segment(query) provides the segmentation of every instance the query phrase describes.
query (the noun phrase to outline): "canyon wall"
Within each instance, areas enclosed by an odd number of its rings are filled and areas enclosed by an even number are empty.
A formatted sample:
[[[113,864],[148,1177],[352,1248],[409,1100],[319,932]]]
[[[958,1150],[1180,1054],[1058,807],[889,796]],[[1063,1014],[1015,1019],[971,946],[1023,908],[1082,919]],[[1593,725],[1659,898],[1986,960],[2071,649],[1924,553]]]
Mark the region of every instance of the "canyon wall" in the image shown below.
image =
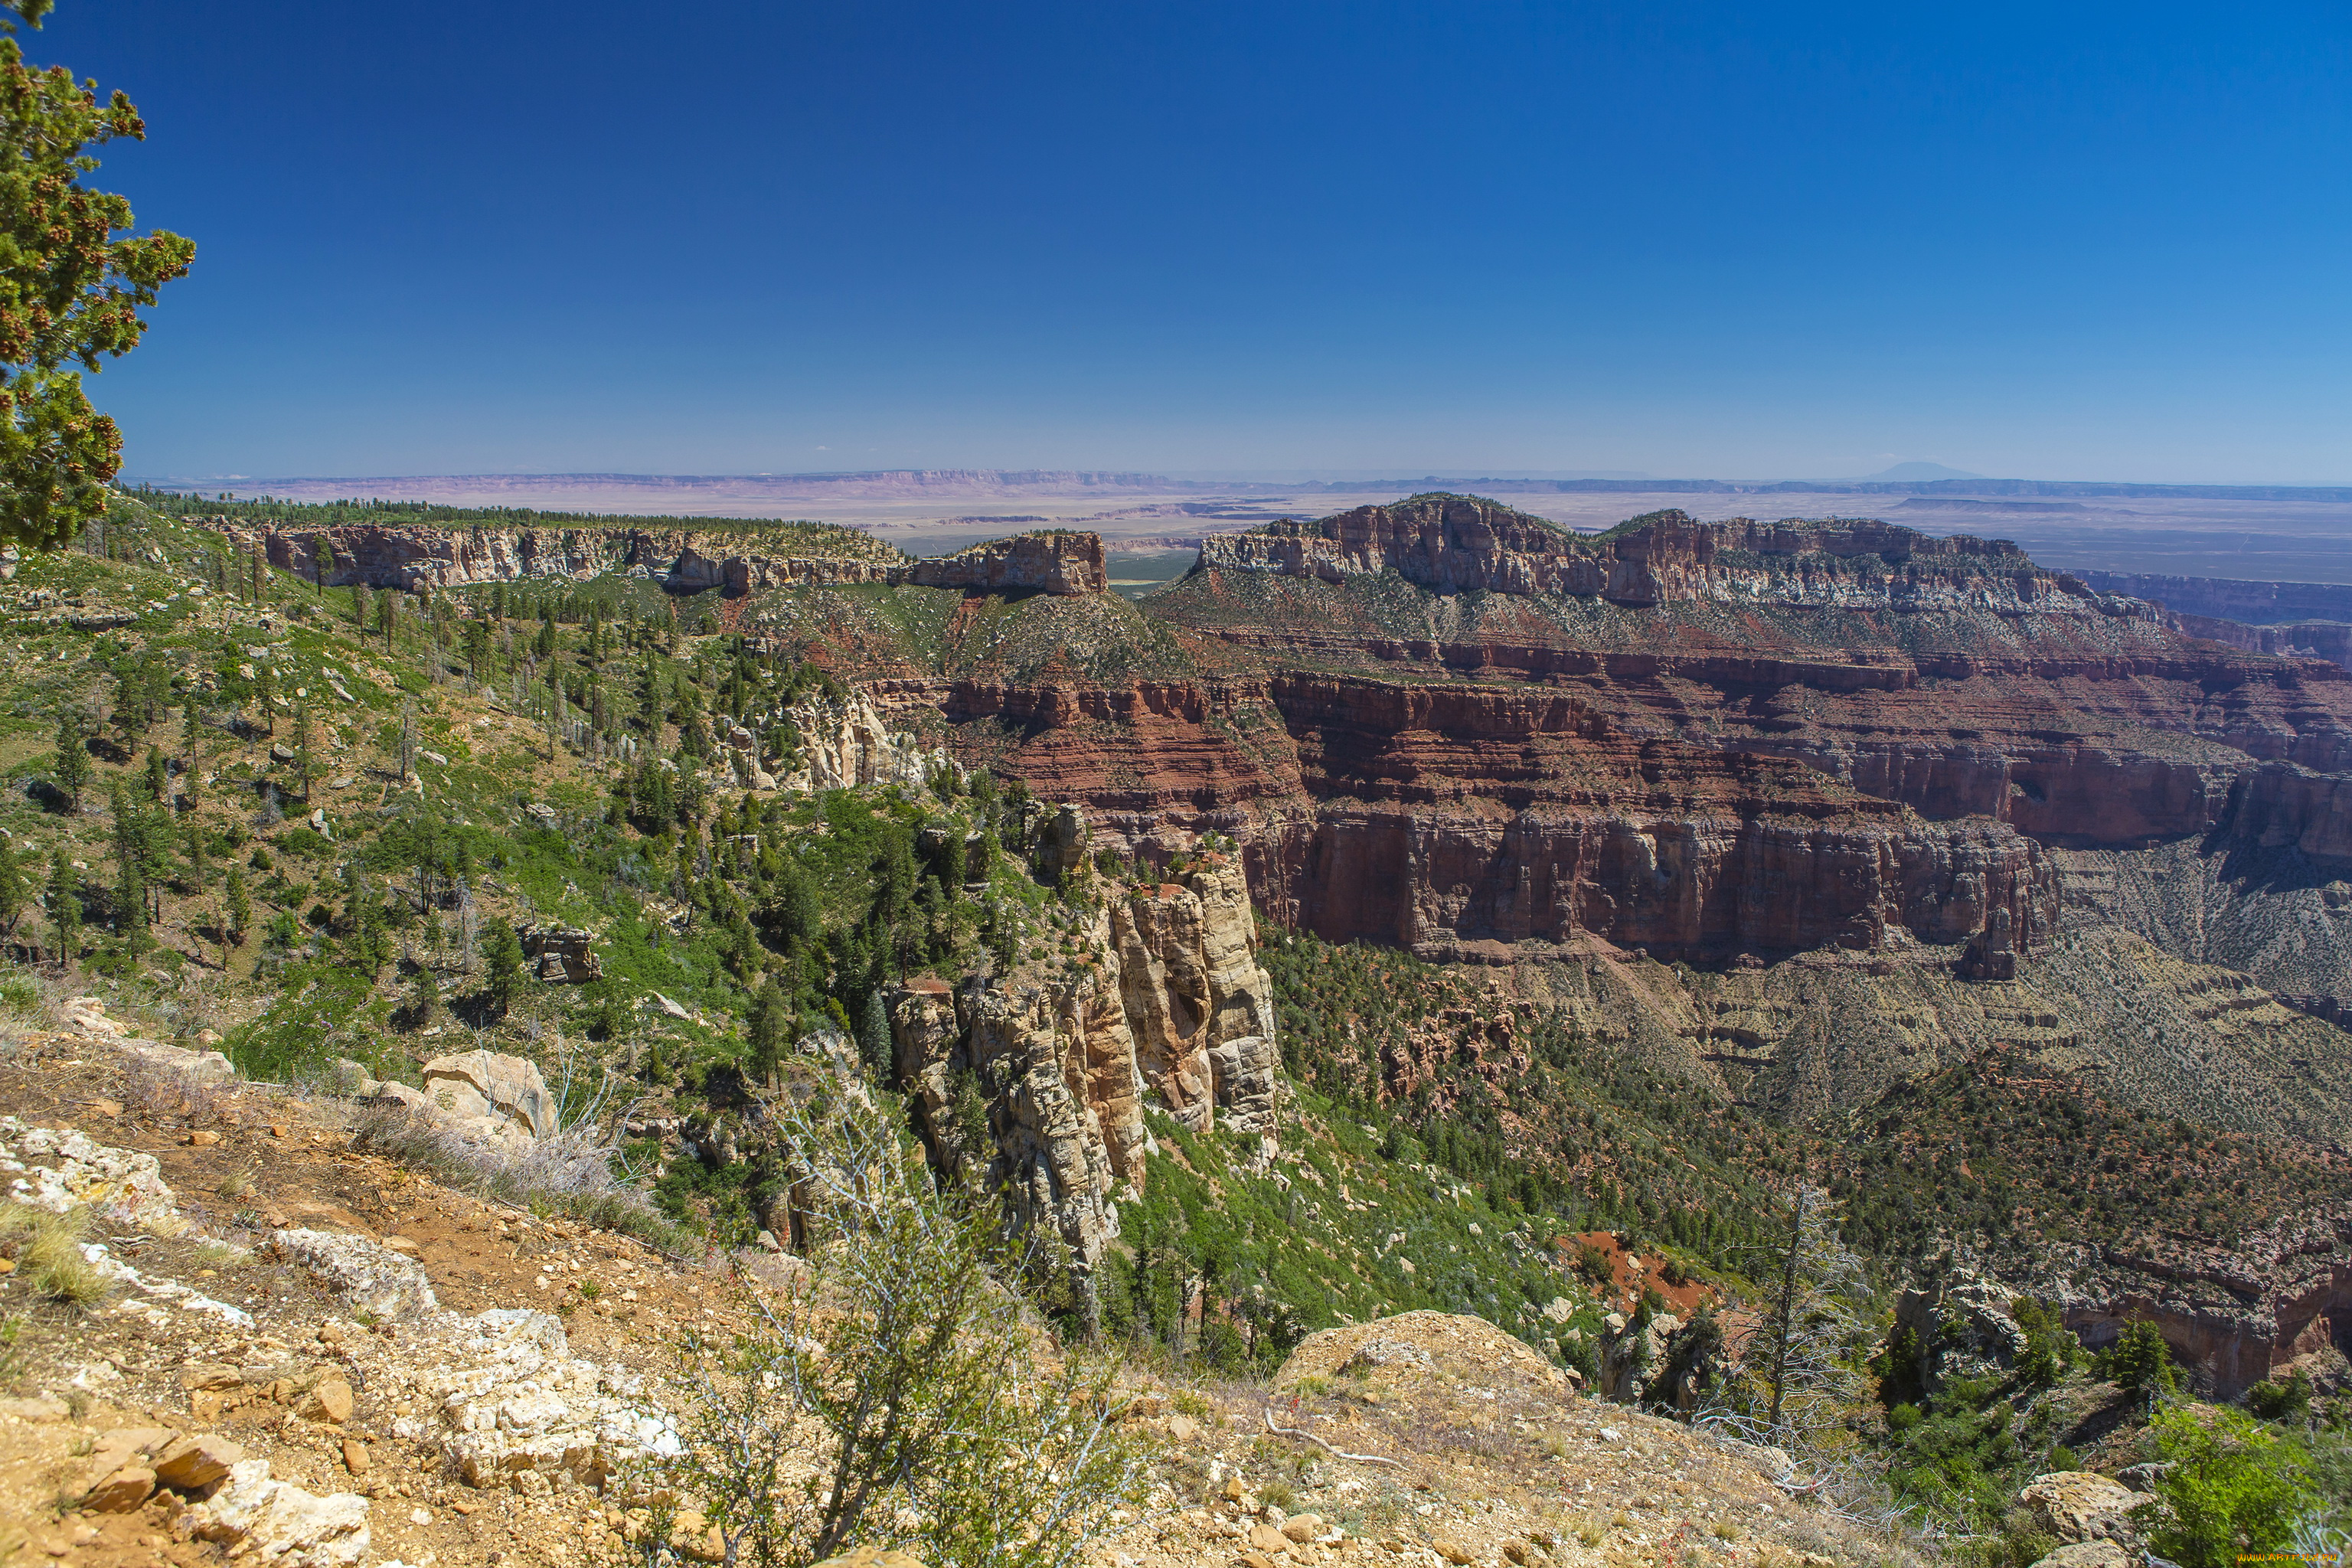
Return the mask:
[[[2081,573],[2083,579],[2102,592],[2158,602],[2174,613],[2257,626],[2306,620],[2352,623],[2352,584],[2271,582],[2093,570]]]
[[[2326,658],[2352,669],[2352,622],[2303,621],[2252,625],[2188,613],[2173,612],[2172,622],[2185,634],[2248,651],[2285,657]]]
[[[1142,1113],[1148,1098],[1192,1131],[1220,1126],[1271,1137],[1277,1049],[1271,979],[1256,960],[1254,913],[1241,866],[1223,855],[1204,854],[1168,882],[1119,889],[1094,876],[1078,855],[1073,878],[1080,907],[1065,935],[1075,954],[1031,952],[1012,974],[914,978],[887,994],[898,1078],[915,1110],[919,1130],[937,1168],[958,1173],[978,1190],[1008,1192],[1017,1211],[1059,1234],[1083,1269],[1096,1263],[1118,1229],[1112,1196],[1121,1185],[1140,1189],[1151,1140]]]
[[[1434,494],[1384,507],[1365,507],[1312,522],[1285,521],[1203,542],[1199,567],[1309,577],[1330,583],[1387,571],[1440,594],[1566,595],[1642,607],[1675,601],[1766,602],[1830,607],[1980,610],[1997,614],[2153,615],[2137,601],[2094,592],[2078,578],[2040,571],[2010,542],[1934,536],[1874,520],[1698,522],[1679,510],[1654,513],[1595,537],[1578,536],[1480,498]]]

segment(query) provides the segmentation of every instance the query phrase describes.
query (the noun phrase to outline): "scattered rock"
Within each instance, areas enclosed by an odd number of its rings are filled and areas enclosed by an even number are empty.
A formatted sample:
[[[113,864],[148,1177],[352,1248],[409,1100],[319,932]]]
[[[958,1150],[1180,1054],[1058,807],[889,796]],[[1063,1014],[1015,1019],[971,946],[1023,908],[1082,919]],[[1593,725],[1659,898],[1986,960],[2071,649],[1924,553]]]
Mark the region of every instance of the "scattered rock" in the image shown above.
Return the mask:
[[[1327,1527],[1319,1516],[1310,1513],[1304,1513],[1287,1518],[1280,1526],[1281,1533],[1292,1542],[1306,1542],[1318,1540],[1326,1532]]]
[[[2137,1558],[2112,1541],[2095,1540],[2063,1545],[2036,1562],[2032,1568],[2137,1568]]]
[[[313,1421],[340,1426],[349,1420],[354,1407],[353,1392],[348,1383],[339,1377],[327,1377],[314,1385],[296,1409],[298,1415]]]
[[[1475,1562],[1475,1555],[1468,1548],[1447,1537],[1436,1537],[1431,1543],[1433,1549],[1443,1558],[1458,1568]]]
[[[370,1468],[370,1458],[366,1446],[355,1437],[346,1437],[341,1444],[342,1457],[347,1471],[354,1475],[364,1475]]]
[[[827,1559],[816,1564],[813,1568],[926,1568],[920,1560],[906,1552],[866,1546],[859,1548],[847,1554]]]

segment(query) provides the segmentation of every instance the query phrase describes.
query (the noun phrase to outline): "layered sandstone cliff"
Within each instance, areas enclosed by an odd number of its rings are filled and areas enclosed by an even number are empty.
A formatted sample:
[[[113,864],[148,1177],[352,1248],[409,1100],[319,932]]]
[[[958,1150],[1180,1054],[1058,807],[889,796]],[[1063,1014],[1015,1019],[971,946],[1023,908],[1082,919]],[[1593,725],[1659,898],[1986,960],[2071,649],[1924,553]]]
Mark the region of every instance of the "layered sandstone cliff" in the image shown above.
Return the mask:
[[[1697,521],[1678,510],[1654,513],[1593,538],[1574,535],[1496,502],[1473,497],[1425,494],[1391,506],[1365,507],[1312,522],[1285,521],[1203,542],[1202,569],[1265,572],[1334,582],[1385,571],[1440,594],[1565,595],[1636,606],[1695,600],[1852,608],[1977,610],[2003,615],[2034,614],[2149,616],[2155,613],[2133,599],[2095,594],[2077,578],[2039,571],[2012,543],[1964,536],[1938,537],[1871,519]]]
[[[1082,877],[1078,909],[1059,936],[1076,955],[1057,958],[1042,943],[1010,973],[915,978],[888,994],[896,1072],[935,1164],[986,1190],[1006,1192],[1019,1213],[1060,1235],[1081,1267],[1091,1267],[1118,1232],[1115,1193],[1142,1187],[1150,1140],[1143,1112],[1152,1103],[1194,1131],[1215,1125],[1269,1136],[1279,1051],[1276,1044],[1271,979],[1256,960],[1253,910],[1241,868],[1224,856],[1204,855],[1171,881],[1122,889]]]

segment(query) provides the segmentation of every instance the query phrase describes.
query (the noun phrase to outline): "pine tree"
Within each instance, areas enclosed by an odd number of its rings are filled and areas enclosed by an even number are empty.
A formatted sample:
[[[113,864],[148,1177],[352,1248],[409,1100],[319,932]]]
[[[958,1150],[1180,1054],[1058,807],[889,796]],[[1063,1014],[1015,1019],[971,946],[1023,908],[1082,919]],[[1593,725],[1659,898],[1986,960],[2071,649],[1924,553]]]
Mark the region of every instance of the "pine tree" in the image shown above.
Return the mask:
[[[496,916],[485,924],[482,942],[486,988],[490,1003],[502,1018],[510,1009],[520,992],[525,959],[520,942],[511,924],[502,916]]]
[[[773,976],[769,977],[755,994],[748,1018],[749,1064],[754,1079],[764,1084],[772,1084],[785,1044],[790,1015],[790,1005]]]
[[[88,786],[93,771],[79,716],[69,710],[60,715],[56,743],[56,769],[58,784],[68,800],[68,815],[79,815],[82,793]]]
[[[147,755],[145,768],[145,784],[152,799],[160,804],[168,804],[171,798],[170,775],[160,748],[151,745]]]
[[[225,895],[227,935],[230,945],[243,947],[250,928],[251,907],[241,868],[232,866],[227,873]]]
[[[878,988],[867,991],[858,1018],[856,1037],[861,1059],[869,1077],[878,1084],[888,1086],[894,1081],[892,1037],[882,993]]]
[[[145,331],[139,309],[154,304],[160,286],[185,274],[195,247],[186,238],[163,230],[138,237],[128,200],[82,183],[100,164],[94,150],[115,139],[144,140],[145,127],[134,106],[119,90],[104,97],[60,65],[40,71],[27,66],[15,37],[0,37],[1,158],[9,171],[9,243],[0,261],[0,331],[6,396],[0,407],[0,541],[31,550],[61,546],[92,521],[103,531],[110,484],[120,468],[121,436],[113,420],[91,407],[79,374],[133,349]],[[0,34],[14,35],[19,23],[37,27],[50,0],[9,0],[0,19]]]

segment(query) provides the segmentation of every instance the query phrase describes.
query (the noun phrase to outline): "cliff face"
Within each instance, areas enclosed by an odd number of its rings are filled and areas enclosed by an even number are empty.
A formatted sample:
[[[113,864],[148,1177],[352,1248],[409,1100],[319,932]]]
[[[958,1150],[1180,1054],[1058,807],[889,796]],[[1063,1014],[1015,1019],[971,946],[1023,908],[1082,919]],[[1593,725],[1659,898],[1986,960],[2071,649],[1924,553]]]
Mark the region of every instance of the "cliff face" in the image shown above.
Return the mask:
[[[1076,961],[1034,957],[1011,974],[914,979],[888,995],[897,1071],[935,1163],[990,1190],[1007,1190],[1023,1214],[1051,1226],[1082,1266],[1091,1267],[1118,1230],[1112,1195],[1121,1184],[1140,1189],[1150,1140],[1142,1113],[1147,1096],[1195,1131],[1216,1124],[1270,1136],[1278,1049],[1275,1038],[1271,979],[1256,961],[1254,914],[1240,866],[1213,853],[1171,881],[1119,893],[1079,873],[1086,906],[1068,931]]]
[[[2221,619],[2253,626],[2305,620],[2352,623],[2352,584],[2271,582],[2132,573],[2087,571],[2081,574],[2101,591],[2158,602],[2175,614]]]
[[[2199,615],[2175,612],[2171,619],[2185,634],[2248,651],[2284,657],[2325,658],[2352,669],[2352,623],[2327,621],[2299,621],[2276,624],[2251,625]]]
[[[720,591],[733,596],[761,589],[868,584],[908,584],[998,594],[1042,593],[1068,595],[1107,592],[1108,579],[1099,536],[1076,532],[1025,535],[989,542],[947,556],[916,559],[876,542],[856,554],[819,556],[776,553],[746,548],[740,536],[633,529],[506,529],[358,524],[298,531],[221,527],[240,547],[261,550],[272,566],[331,585],[416,590],[548,577],[586,578],[606,571],[656,578],[673,592]]]
[[[1960,536],[1943,538],[1873,520],[1698,522],[1678,510],[1657,513],[1592,539],[1573,535],[1494,502],[1469,497],[1439,495],[1205,540],[1199,563],[1203,569],[1270,573],[1332,582],[1387,571],[1444,595],[1469,592],[1585,596],[1633,606],[1696,600],[1863,608],[1979,610],[1998,614],[2151,615],[2135,601],[2095,594],[2075,578],[2041,572],[2011,543]]]
[[[2330,866],[2345,850],[2341,779],[2352,775],[2352,681],[2334,665],[2226,650],[2184,637],[2157,608],[2038,568],[2003,542],[1933,537],[1871,520],[1706,523],[1660,513],[1586,540],[1475,498],[1437,496],[1208,540],[1194,574],[1138,606],[1185,640],[1199,673],[1189,678],[887,680],[875,688],[882,705],[939,710],[961,754],[1016,772],[1052,798],[1077,800],[1125,846],[1158,858],[1211,829],[1236,837],[1268,910],[1326,937],[1399,942],[1437,954],[1485,944],[1608,942],[1717,961],[1742,952],[1945,944],[1966,974],[1997,979],[2063,923],[2053,847],[2130,850],[2182,840],[2262,847]]]

